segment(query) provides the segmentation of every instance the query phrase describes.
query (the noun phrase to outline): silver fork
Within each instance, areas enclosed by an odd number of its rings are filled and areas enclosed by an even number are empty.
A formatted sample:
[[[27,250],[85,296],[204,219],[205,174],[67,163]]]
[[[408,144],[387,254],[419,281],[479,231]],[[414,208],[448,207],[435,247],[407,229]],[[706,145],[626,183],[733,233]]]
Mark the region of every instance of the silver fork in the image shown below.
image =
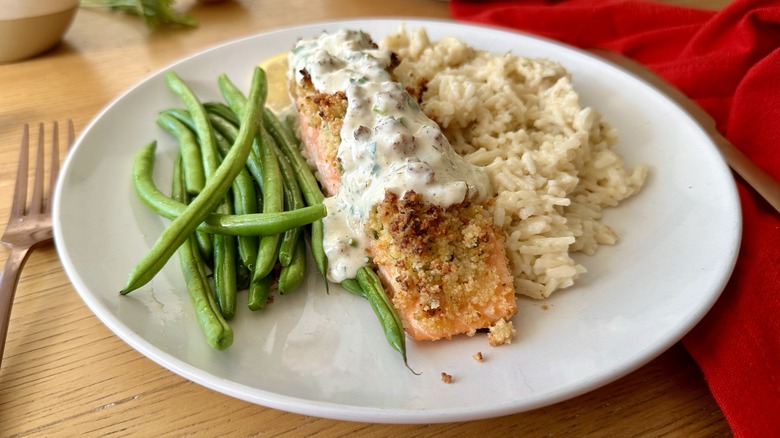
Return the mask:
[[[11,309],[21,270],[31,251],[41,246],[52,243],[52,215],[51,211],[52,193],[56,182],[60,164],[59,139],[59,126],[55,120],[52,128],[50,144],[51,144],[48,193],[44,193],[44,130],[44,123],[38,125],[38,138],[33,191],[29,204],[27,204],[27,191],[28,179],[30,126],[24,124],[19,162],[11,211],[6,229],[0,240],[11,249],[0,280],[0,366],[1,364],[10,318]],[[68,147],[74,141],[74,127],[72,121],[68,119],[67,136]]]

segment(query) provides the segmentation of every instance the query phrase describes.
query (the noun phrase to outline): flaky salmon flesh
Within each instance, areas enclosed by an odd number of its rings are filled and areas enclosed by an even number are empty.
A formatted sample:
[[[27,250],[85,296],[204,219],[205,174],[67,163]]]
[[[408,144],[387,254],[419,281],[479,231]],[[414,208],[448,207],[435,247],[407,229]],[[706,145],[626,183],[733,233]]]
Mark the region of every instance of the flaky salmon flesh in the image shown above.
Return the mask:
[[[503,231],[494,225],[484,206],[467,201],[444,208],[427,202],[417,193],[409,191],[399,195],[387,191],[383,200],[372,213],[368,226],[370,233],[369,257],[373,260],[384,287],[403,323],[405,331],[415,340],[430,340],[449,339],[458,334],[473,335],[477,330],[489,328],[502,319],[508,320],[517,312],[517,301],[505,251]],[[291,84],[298,117],[304,155],[316,166],[317,176],[327,196],[334,196],[340,188],[342,175],[337,154],[341,142],[340,131],[348,106],[346,95],[340,92],[328,94],[317,91],[304,70],[301,82]]]

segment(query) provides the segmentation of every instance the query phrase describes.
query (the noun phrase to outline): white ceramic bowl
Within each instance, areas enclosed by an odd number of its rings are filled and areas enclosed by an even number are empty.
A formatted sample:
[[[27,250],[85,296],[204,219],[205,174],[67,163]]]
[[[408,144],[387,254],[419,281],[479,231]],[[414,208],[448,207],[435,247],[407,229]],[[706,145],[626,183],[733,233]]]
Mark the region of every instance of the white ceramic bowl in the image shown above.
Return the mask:
[[[39,54],[53,47],[59,43],[73,20],[79,4],[79,0],[0,0],[0,63],[7,63],[22,60]]]

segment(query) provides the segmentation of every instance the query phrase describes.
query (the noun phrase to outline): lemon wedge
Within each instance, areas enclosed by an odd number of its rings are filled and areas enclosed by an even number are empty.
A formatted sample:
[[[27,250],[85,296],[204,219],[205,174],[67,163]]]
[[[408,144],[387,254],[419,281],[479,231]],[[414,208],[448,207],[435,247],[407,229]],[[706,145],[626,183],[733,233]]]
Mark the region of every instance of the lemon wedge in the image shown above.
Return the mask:
[[[266,73],[268,86],[268,93],[266,101],[266,105],[271,109],[278,114],[288,109],[292,103],[289,96],[287,80],[288,60],[288,52],[283,52],[260,62],[259,65]]]

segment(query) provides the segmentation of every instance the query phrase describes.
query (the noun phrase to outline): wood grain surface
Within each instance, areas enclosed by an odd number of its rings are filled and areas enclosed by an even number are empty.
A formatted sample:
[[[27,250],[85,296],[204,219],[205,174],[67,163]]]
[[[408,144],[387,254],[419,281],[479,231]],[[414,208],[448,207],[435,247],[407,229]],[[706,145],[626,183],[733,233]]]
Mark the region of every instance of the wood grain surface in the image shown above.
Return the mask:
[[[582,396],[530,412],[480,421],[425,425],[394,425],[345,422],[304,416],[258,406],[214,392],[168,371],[129,347],[97,319],[78,296],[64,272],[53,247],[34,251],[19,282],[0,379],[0,437],[55,436],[311,436],[320,437],[361,436],[563,436],[668,436],[696,437],[731,436],[730,430],[693,360],[679,344],[628,376]],[[389,2],[358,0],[309,1],[305,0],[245,0],[203,4],[187,1],[176,3],[200,21],[200,27],[193,30],[174,29],[150,32],[135,18],[107,11],[80,10],[62,45],[40,57],[0,67],[0,222],[9,215],[22,124],[72,118],[80,131],[110,102],[149,74],[178,59],[211,46],[254,33],[295,24],[341,18],[395,16],[449,18],[446,2],[427,0],[397,0]],[[668,2],[713,9],[725,6],[726,1],[688,1]],[[9,251],[0,249],[0,263],[4,263]]]

